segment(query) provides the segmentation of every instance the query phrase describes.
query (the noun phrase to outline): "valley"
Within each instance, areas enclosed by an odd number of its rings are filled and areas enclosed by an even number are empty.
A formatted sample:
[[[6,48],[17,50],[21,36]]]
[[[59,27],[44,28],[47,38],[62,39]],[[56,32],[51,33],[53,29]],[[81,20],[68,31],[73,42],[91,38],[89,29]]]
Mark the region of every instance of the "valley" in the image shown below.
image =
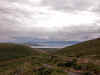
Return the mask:
[[[0,75],[100,75],[100,40],[99,38],[97,39],[91,40],[74,45],[61,49],[51,48],[53,49],[45,48],[46,49],[40,48],[31,48],[25,45],[14,44],[2,43],[0,45]]]

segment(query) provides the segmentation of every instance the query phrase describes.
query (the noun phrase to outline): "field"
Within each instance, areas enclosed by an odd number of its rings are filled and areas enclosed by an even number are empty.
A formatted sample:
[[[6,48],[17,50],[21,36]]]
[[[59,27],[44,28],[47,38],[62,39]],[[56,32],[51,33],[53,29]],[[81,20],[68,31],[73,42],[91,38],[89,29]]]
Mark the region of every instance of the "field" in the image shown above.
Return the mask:
[[[95,40],[90,40],[79,44],[64,48],[64,49],[57,50],[53,49],[53,51],[50,51],[51,49],[48,50],[34,49],[24,45],[19,44],[5,43],[1,43],[0,46],[0,75],[73,75],[71,74],[76,75],[77,74],[84,75],[100,75],[100,45],[100,39],[93,39]]]

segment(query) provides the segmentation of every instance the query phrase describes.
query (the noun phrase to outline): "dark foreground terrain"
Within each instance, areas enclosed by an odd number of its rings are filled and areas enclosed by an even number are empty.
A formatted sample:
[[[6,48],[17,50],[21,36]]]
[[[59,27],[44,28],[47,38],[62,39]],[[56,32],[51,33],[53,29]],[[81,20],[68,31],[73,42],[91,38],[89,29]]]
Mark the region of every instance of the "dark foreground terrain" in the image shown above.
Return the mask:
[[[75,45],[59,50],[57,50],[53,52],[47,50],[35,49],[29,47],[24,45],[12,44],[8,43],[10,44],[4,43],[0,44],[0,75],[100,75],[100,39],[94,39],[96,40],[91,40]]]

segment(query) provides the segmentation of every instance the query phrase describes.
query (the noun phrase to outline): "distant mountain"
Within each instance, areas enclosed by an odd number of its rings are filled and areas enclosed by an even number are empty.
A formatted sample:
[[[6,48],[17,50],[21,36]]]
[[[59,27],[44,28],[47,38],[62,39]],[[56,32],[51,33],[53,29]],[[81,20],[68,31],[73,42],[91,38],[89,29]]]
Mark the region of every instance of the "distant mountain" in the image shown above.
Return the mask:
[[[91,40],[77,44],[72,46],[66,47],[61,50],[55,53],[59,55],[72,56],[70,55],[75,56],[85,56],[92,55],[97,56],[95,55],[100,56],[100,38],[92,40]]]
[[[20,44],[24,44],[37,47],[41,47],[46,48],[44,47],[51,48],[64,48],[66,46],[70,46],[81,42],[79,41],[63,41],[55,40],[51,40],[37,39],[27,38],[21,37],[23,38],[16,38],[16,40],[8,41],[8,42]]]
[[[38,47],[42,46],[41,47],[53,48],[51,47],[56,48],[54,47],[64,48],[66,46],[70,46],[81,42],[79,41],[73,41],[75,40],[70,41],[66,41],[52,40],[48,40],[35,38],[31,38],[21,37],[15,37],[13,38],[17,40],[13,40],[9,41],[8,42],[20,44],[24,44],[32,46],[40,46]]]
[[[30,42],[29,42],[25,42],[27,43],[23,43],[30,46],[44,46],[39,44],[38,43]]]
[[[25,43],[32,46],[42,46],[55,47],[61,47],[73,45],[79,43],[79,41],[30,41]]]

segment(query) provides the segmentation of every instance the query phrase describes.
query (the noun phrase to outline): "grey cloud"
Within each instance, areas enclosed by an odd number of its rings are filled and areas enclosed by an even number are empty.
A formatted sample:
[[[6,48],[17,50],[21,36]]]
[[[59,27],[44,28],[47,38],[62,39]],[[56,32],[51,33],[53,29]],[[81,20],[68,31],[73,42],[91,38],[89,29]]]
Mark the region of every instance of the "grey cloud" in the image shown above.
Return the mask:
[[[47,29],[39,27],[37,28],[33,27],[29,29],[28,28],[28,27],[25,28],[25,26],[28,26],[31,24],[36,25],[38,18],[36,20],[37,15],[48,15],[48,14],[41,12],[35,12],[34,8],[37,7],[34,3],[30,2],[27,0],[1,0],[0,3],[0,38],[1,36],[0,40],[7,40],[24,38],[25,39],[29,38],[30,39],[38,38],[39,39],[56,40],[86,40],[98,37],[100,36],[99,34],[100,32],[100,26],[99,26],[95,24],[91,24],[90,26],[86,25],[72,26],[68,28],[69,27],[64,27],[58,30],[52,31],[50,31]],[[64,10],[64,11],[72,13],[72,11],[80,11],[84,10],[89,11],[89,8],[93,7],[94,8],[90,10],[96,12],[96,11],[100,11],[99,7],[100,5],[95,5],[99,2],[98,0],[94,1],[95,0],[43,0],[43,5],[41,4],[40,6],[50,6],[54,8],[56,10]],[[28,5],[26,7],[22,6],[24,7],[19,6],[22,4]],[[26,9],[24,9],[28,7],[34,7],[29,10]],[[14,4],[18,3],[19,5],[17,6]],[[34,17],[31,17],[32,16]]]
[[[100,2],[99,0],[94,0],[96,1],[92,0],[44,0],[43,3],[43,5],[48,5],[53,7],[54,9],[58,10],[71,11],[69,12],[74,11],[83,11],[87,10],[92,7],[96,8],[95,7],[98,2]]]
[[[90,25],[90,26],[86,26],[86,25],[84,26],[84,25],[80,25],[80,26],[73,26],[73,27],[70,27],[68,28],[68,27],[65,27],[55,33],[54,33],[54,35],[53,35],[54,37],[51,37],[51,38],[54,38],[55,37],[55,39],[58,39],[58,40],[81,40],[82,42],[83,40],[89,40],[94,38],[97,38],[100,37],[100,26],[96,26],[96,25]],[[56,36],[56,37],[55,36]]]

